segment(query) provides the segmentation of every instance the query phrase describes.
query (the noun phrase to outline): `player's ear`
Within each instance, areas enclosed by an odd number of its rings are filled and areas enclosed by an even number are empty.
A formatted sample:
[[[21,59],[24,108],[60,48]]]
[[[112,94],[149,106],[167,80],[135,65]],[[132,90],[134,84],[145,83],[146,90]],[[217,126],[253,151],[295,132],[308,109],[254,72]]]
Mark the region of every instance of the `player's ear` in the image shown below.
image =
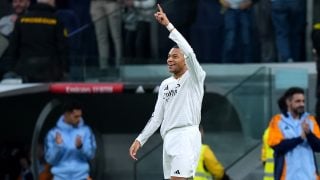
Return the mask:
[[[187,57],[184,53],[183,55],[184,59],[187,59]]]

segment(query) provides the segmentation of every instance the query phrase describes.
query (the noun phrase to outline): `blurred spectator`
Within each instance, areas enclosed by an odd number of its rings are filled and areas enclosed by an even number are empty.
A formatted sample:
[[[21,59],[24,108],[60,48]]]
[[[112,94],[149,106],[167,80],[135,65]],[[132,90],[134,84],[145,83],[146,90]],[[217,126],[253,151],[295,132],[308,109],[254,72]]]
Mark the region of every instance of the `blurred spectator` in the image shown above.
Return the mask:
[[[195,52],[197,52],[197,56],[200,63],[221,63],[221,58],[223,42],[223,28],[224,24],[223,20],[223,16],[220,12],[221,7],[219,1],[207,0],[198,0],[198,5],[194,8],[197,8],[197,13],[195,16],[195,20],[191,27],[190,38],[191,43]]]
[[[272,7],[271,5],[272,11],[272,19],[275,30],[276,38],[277,50],[279,54],[279,62],[286,62],[301,61],[303,46],[303,42],[302,42],[304,35],[304,30],[306,25],[305,12],[305,8],[306,0],[271,0]]]
[[[275,37],[274,28],[272,24],[271,15],[271,1],[269,0],[257,0],[258,2],[256,3],[254,7],[255,13],[254,13],[256,25],[258,32],[258,34],[260,46],[261,61],[266,63],[267,62],[276,62],[277,58],[276,48],[275,41]]]
[[[315,23],[313,27],[313,28],[311,36],[313,44],[313,48],[314,47],[313,51],[317,59],[315,60],[319,60],[320,54],[320,23]]]
[[[90,0],[60,0],[61,3],[61,1],[63,2],[67,1],[68,3],[68,7],[75,12],[78,17],[80,20],[80,25],[82,26],[91,22],[90,13]]]
[[[195,176],[192,180],[213,180],[211,179],[220,180],[228,180],[230,179],[228,175],[225,172],[223,165],[219,162],[214,153],[208,145],[202,143],[199,161],[198,164],[196,171]],[[204,136],[204,130],[202,126],[200,124],[199,129],[201,134],[202,140]]]
[[[261,160],[263,164],[264,169],[264,173],[263,180],[274,180],[274,162],[273,153],[274,153],[273,149],[269,146],[267,142],[269,137],[269,128],[268,128],[264,131],[263,138],[263,142],[261,152]]]
[[[157,24],[154,20],[153,17],[156,1],[157,0],[126,0],[125,3],[127,7],[127,11],[124,20],[126,33],[125,42],[125,55],[129,58],[133,58],[132,63],[137,64],[143,63],[144,64],[150,63],[150,59],[158,58],[158,41],[156,40],[158,36],[157,33]]]
[[[268,145],[274,149],[274,163],[275,161],[274,176],[274,180],[287,179],[316,179],[318,177],[314,152],[320,152],[320,129],[314,117],[304,110],[305,102],[304,90],[297,87],[291,87],[283,95],[284,102],[287,107],[287,113],[284,113],[274,116],[269,125],[269,130]],[[280,108],[284,111],[285,109]]]
[[[9,37],[12,32],[14,28],[14,25],[19,15],[21,15],[26,11],[30,4],[30,0],[12,0],[11,6],[12,4],[13,13],[9,15],[5,16],[0,19],[0,33],[5,36],[8,37]]]
[[[96,149],[96,143],[94,135],[90,127],[84,124],[84,120],[82,118],[82,106],[77,102],[71,101],[65,103],[64,108],[64,112],[58,120],[56,126],[47,133],[45,145],[45,158],[48,163],[52,166],[51,171],[55,179],[72,180],[83,180],[89,177],[90,168],[89,161],[93,159]]]
[[[71,9],[64,7],[64,9],[61,9],[61,5],[60,4],[60,9],[57,10],[57,15],[59,19],[66,29],[68,33],[68,37],[67,40],[69,48],[69,57],[68,61],[69,67],[69,77],[71,81],[81,81],[83,80],[82,75],[82,63],[80,55],[82,54],[81,49],[81,33],[75,33],[73,32],[77,32],[80,27],[80,21],[78,17],[75,12]]]
[[[14,26],[15,22],[19,15],[23,14],[26,11],[30,4],[30,0],[12,0],[11,2],[12,10],[13,8],[13,13],[9,15],[5,16],[0,19],[0,59],[2,56],[6,51],[8,47],[9,43],[9,38],[14,28]],[[5,67],[2,67],[5,66],[7,66],[1,62],[0,67],[0,79],[2,76],[4,70],[5,72]]]
[[[32,162],[29,148],[22,148],[16,153],[18,158],[20,170],[19,176],[16,178],[19,180],[31,180],[35,179],[33,176],[31,168],[32,164]],[[44,144],[40,143],[37,146],[37,150],[36,154],[37,156],[38,178],[36,179],[43,180],[52,180],[53,178],[52,174],[50,172],[50,168],[51,166],[47,163],[46,162],[44,158],[44,152],[43,145]],[[14,179],[12,177],[8,179]]]
[[[20,157],[23,147],[22,143],[16,143],[18,142],[11,143],[13,142],[7,142],[5,143],[1,143],[0,146],[0,179],[8,180],[7,179],[12,180],[10,179],[15,180],[19,177],[20,171],[20,163],[19,161]]]
[[[21,156],[19,160],[21,168],[21,170],[20,174],[18,178],[18,180],[32,180],[34,179],[32,174],[31,167],[31,163],[30,154],[28,153],[29,154],[25,154]]]
[[[24,82],[44,82],[61,81],[67,70],[68,46],[67,46],[65,29],[55,14],[55,7],[54,9],[55,1],[53,0],[38,0],[38,3],[31,7],[27,13],[18,18],[10,43],[8,51],[8,56],[7,61],[10,62],[9,70],[17,72],[21,76],[23,77]]]
[[[91,7],[90,11],[93,23],[94,23],[96,34],[99,56],[99,68],[102,70],[107,69],[109,66],[111,58],[111,47],[110,43],[109,36],[111,37],[111,42],[113,43],[115,52],[115,67],[119,67],[122,56],[122,16],[121,12],[122,8],[119,0],[91,0]]]
[[[76,13],[75,14],[78,18],[80,22],[80,28],[75,32],[70,32],[79,36],[80,40],[80,52],[76,58],[80,61],[81,61],[82,65],[97,65],[97,59],[96,59],[98,55],[97,48],[96,37],[94,28],[91,24],[93,23],[91,19],[90,10],[91,4],[91,0],[58,0],[61,1],[67,1],[69,9]]]
[[[311,36],[313,44],[313,51],[316,63],[317,76],[316,91],[316,96],[317,100],[316,105],[316,116],[318,124],[320,124],[320,87],[320,62],[319,64],[320,56],[320,23],[316,23],[313,28],[313,30]]]
[[[236,62],[241,63],[245,63],[252,62],[252,49],[251,45],[252,27],[252,4],[253,4],[252,0],[220,0],[221,5],[224,9],[224,19],[225,33],[223,54],[222,61],[225,63],[232,63]],[[238,58],[237,54],[241,54]]]

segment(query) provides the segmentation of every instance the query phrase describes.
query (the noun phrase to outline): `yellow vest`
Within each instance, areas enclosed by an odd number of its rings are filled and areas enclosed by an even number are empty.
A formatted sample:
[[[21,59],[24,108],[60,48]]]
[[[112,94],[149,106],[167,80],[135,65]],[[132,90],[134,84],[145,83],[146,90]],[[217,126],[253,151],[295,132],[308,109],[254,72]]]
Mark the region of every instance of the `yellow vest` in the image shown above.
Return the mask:
[[[274,151],[273,150],[267,143],[268,138],[269,134],[269,128],[267,128],[264,133],[263,138],[262,159],[261,157],[262,161],[265,161],[264,172],[264,176],[263,180],[274,180],[274,159],[273,155]]]
[[[192,179],[195,180],[211,180],[213,179],[211,174],[204,168],[204,155],[205,145],[202,145],[201,148],[200,157],[198,163],[198,165],[196,170],[195,177]]]

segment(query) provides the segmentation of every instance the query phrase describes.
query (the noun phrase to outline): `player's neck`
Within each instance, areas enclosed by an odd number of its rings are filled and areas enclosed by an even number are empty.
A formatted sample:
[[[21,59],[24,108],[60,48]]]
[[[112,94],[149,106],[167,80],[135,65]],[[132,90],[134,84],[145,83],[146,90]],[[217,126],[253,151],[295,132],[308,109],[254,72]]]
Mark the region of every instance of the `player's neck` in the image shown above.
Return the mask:
[[[178,72],[173,75],[175,79],[179,79],[187,70],[186,68]]]

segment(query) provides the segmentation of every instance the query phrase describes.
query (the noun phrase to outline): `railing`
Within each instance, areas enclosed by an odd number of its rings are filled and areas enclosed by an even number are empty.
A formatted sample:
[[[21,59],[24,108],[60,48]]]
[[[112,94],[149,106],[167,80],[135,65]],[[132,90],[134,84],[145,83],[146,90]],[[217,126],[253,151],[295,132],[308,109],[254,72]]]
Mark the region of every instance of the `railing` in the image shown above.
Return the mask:
[[[229,91],[224,95],[234,107],[240,119],[243,131],[245,136],[250,138],[259,139],[261,138],[263,131],[271,115],[271,82],[271,74],[269,69],[265,67],[260,67],[250,75],[235,86]]]
[[[265,67],[261,67],[254,72],[239,83],[223,95],[226,96],[226,97],[232,93],[233,92],[240,88],[240,87],[250,80],[254,77],[259,73],[261,72],[261,70],[265,69]]]

